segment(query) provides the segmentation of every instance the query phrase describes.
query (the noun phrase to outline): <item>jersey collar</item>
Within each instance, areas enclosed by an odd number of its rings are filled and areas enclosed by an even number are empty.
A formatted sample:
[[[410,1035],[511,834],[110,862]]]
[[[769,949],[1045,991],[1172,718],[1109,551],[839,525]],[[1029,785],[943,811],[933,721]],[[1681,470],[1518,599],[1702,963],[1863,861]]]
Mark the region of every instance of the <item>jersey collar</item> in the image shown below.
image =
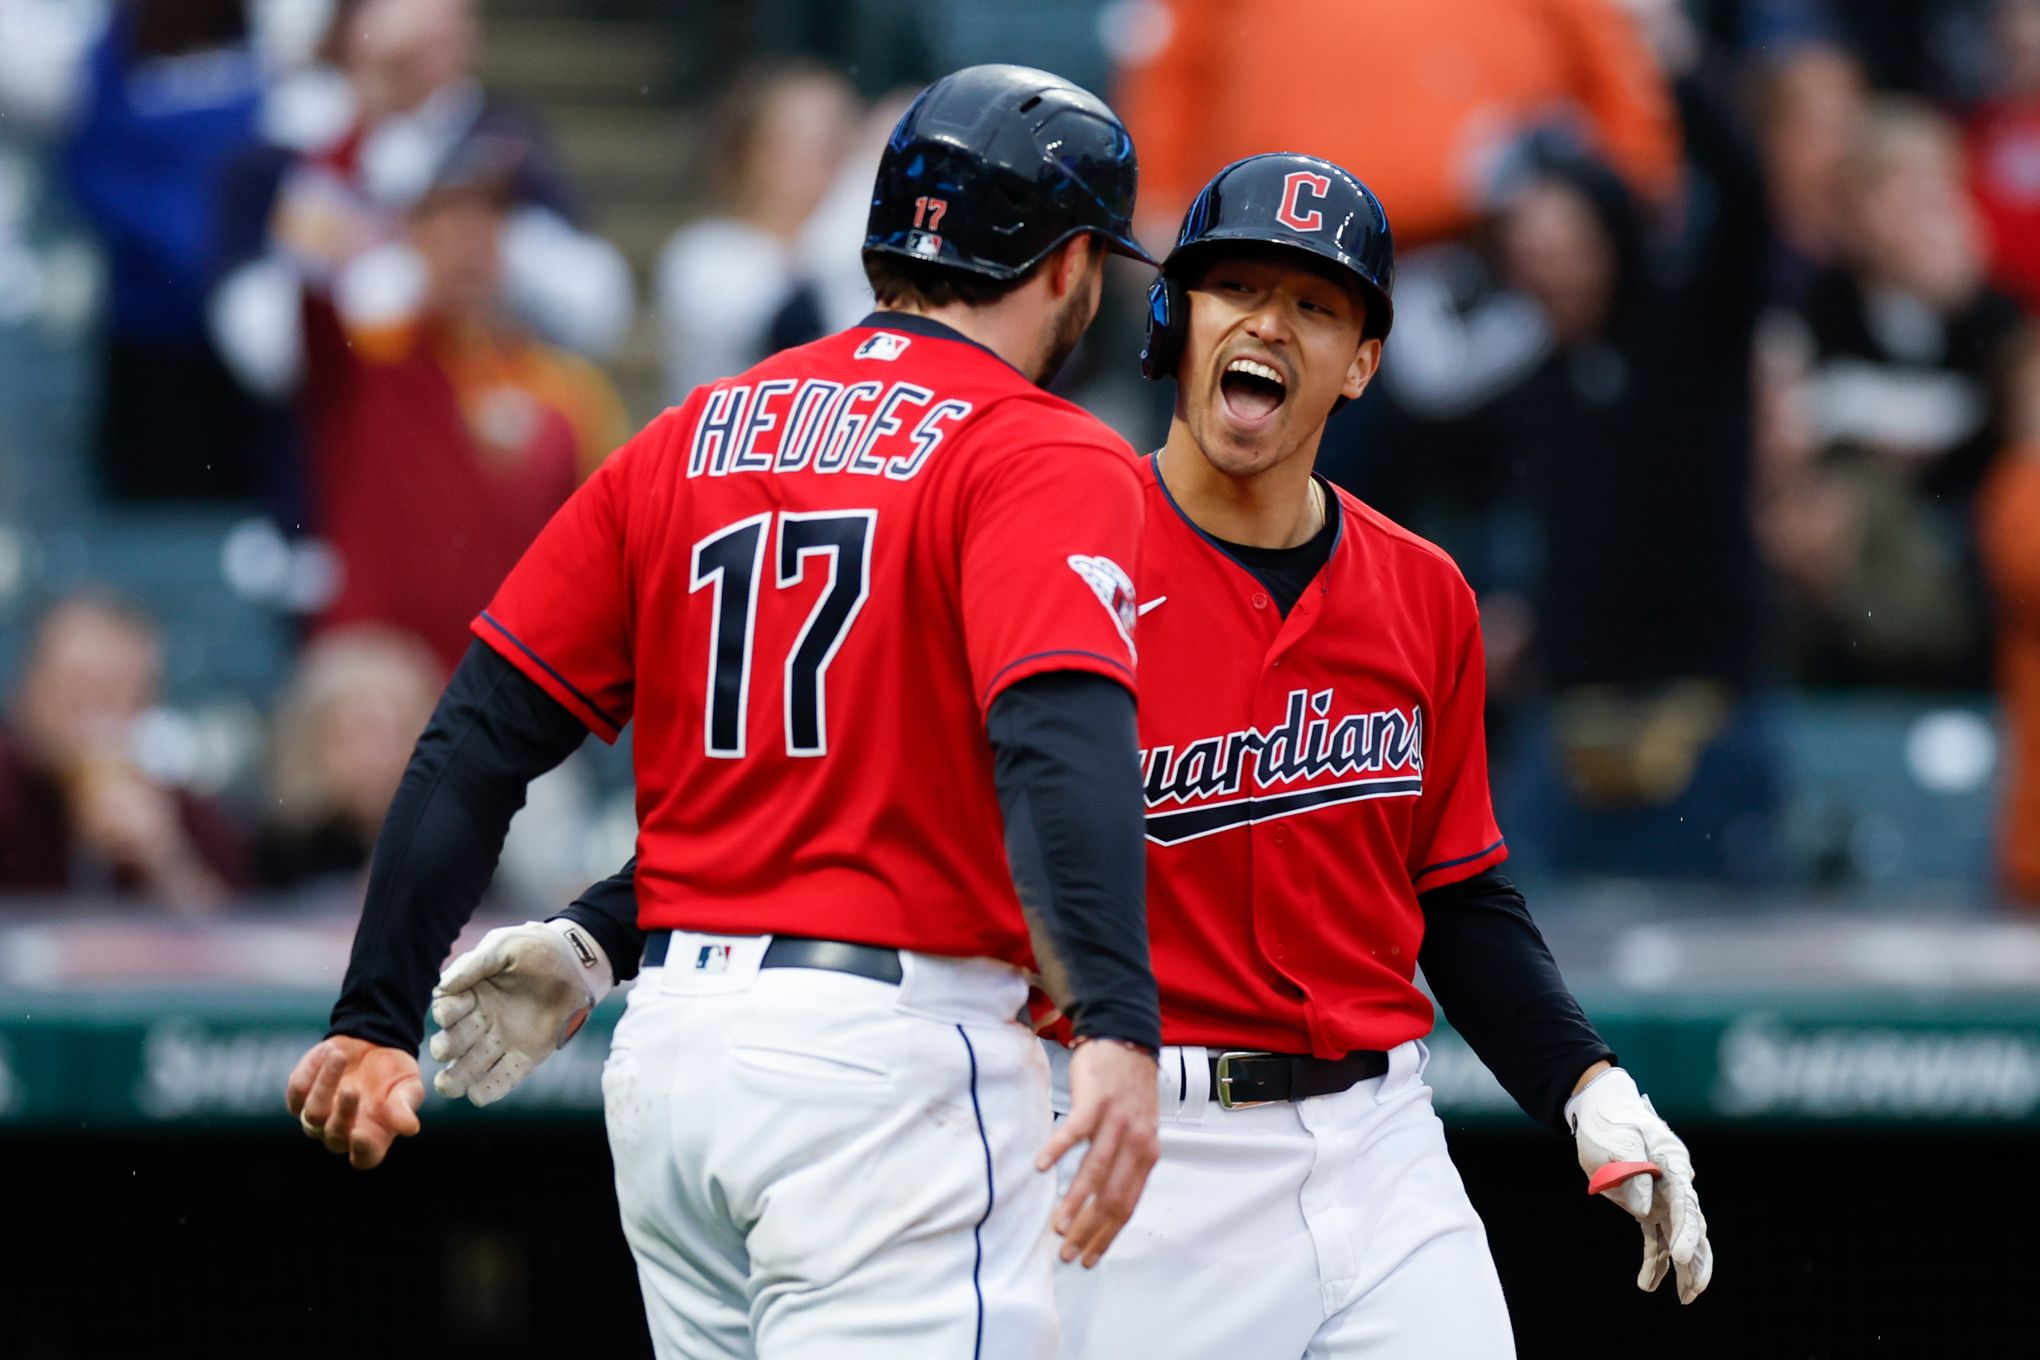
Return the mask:
[[[918,314],[900,311],[879,310],[869,314],[852,328],[896,331],[930,338],[954,341],[977,349],[1024,378],[1024,374],[1002,356],[988,347],[941,322]]]
[[[1237,558],[1226,543],[1203,529],[1182,509],[1160,471],[1158,448],[1147,456],[1148,472],[1170,507],[1189,530],[1251,578],[1254,574],[1251,568]],[[1345,507],[1340,503],[1338,489],[1314,471],[1312,477],[1319,482],[1325,495],[1328,512],[1333,520],[1333,539],[1324,564],[1309,588],[1322,588],[1327,574],[1339,553],[1348,519]]]

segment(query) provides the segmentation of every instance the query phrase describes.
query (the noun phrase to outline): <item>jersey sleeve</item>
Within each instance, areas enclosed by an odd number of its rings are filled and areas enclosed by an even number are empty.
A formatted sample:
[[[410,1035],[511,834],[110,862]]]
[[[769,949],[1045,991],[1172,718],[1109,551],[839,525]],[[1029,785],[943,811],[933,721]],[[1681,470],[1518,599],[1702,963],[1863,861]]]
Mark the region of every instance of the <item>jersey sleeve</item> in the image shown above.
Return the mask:
[[[1132,454],[1100,439],[1090,443],[1019,447],[992,456],[962,504],[960,601],[968,658],[982,711],[1009,686],[1029,676],[1052,671],[1093,672],[1135,689],[1135,567],[1140,538],[1141,494]]]
[[[651,457],[647,447],[663,436],[663,422],[655,422],[602,464],[548,522],[471,626],[476,636],[577,717],[595,735],[612,744],[630,719],[634,697],[631,592],[625,536],[630,482],[635,470]]]
[[[1507,847],[1493,814],[1484,730],[1485,658],[1477,617],[1465,622],[1450,673],[1449,687],[1434,698],[1431,712],[1427,712],[1423,792],[1417,804],[1407,866],[1415,887],[1421,893],[1466,879],[1506,861]]]

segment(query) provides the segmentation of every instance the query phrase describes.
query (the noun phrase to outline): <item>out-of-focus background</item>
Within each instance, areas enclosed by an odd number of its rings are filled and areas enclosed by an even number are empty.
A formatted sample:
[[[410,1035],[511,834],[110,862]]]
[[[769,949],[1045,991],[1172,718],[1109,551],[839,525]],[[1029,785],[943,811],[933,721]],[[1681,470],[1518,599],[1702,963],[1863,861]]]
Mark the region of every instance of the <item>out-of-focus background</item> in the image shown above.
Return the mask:
[[[868,307],[856,250],[876,151],[911,90],[948,68],[989,59],[1044,65],[1108,96],[1141,148],[1143,239],[1160,254],[1195,187],[1239,154],[1297,148],[1340,160],[1382,194],[1400,245],[1396,326],[1377,388],[1331,424],[1320,466],[1453,553],[1482,597],[1495,786],[1513,868],[1589,1009],[1696,1151],[1722,1266],[1713,1293],[1690,1311],[1629,1289],[1634,1230],[1580,1195],[1568,1148],[1527,1125],[1446,1030],[1430,1071],[1532,1358],[1616,1335],[1666,1355],[1948,1355],[1998,1340],[2024,1285],[2040,1103],[2040,59],[2040,0],[308,0],[0,0],[0,1187],[0,1355],[327,1353],[366,1339],[398,1354],[638,1354],[646,1346],[611,1202],[596,1083],[605,1019],[486,1120],[431,1099],[424,1136],[366,1179],[327,1164],[282,1115],[281,1082],[335,993],[379,818],[475,610],[544,519],[625,434],[696,384],[857,319]],[[540,916],[625,859],[633,833],[627,752],[591,747],[537,787],[513,831],[489,918]],[[1170,391],[1137,378],[1141,273],[1127,268],[1062,386],[1146,449],[1161,438]]]

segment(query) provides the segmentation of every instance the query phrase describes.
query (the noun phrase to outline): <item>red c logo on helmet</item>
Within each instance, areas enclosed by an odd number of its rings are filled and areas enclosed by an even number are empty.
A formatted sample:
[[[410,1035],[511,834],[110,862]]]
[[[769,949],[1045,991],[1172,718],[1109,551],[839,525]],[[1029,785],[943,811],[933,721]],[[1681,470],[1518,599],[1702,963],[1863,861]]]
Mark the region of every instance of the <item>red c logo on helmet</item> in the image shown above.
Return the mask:
[[[1324,220],[1322,212],[1314,208],[1306,212],[1298,212],[1300,200],[1306,188],[1315,200],[1322,202],[1329,194],[1331,185],[1328,177],[1308,172],[1298,171],[1287,176],[1281,205],[1276,214],[1277,222],[1299,232],[1317,231],[1322,227]]]

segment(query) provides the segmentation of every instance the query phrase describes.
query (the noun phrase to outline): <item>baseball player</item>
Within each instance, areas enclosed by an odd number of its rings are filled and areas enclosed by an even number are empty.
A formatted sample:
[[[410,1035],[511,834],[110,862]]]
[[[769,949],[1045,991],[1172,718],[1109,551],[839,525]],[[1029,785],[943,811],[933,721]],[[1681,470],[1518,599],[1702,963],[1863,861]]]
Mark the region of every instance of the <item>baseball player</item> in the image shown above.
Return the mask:
[[[1392,321],[1393,240],[1380,201],[1345,169],[1315,157],[1275,153],[1228,165],[1198,195],[1152,291],[1144,373],[1177,380],[1175,413],[1165,446],[1144,464],[1141,730],[1152,940],[1164,1014],[1162,1155],[1143,1205],[1103,1271],[1059,1279],[1065,1355],[1134,1354],[1167,1295],[1222,1299],[1170,1353],[1185,1357],[1414,1355],[1489,1360],[1513,1353],[1512,1335],[1484,1233],[1451,1163],[1421,1070],[1433,1008],[1412,980],[1418,962],[1455,1027],[1533,1119],[1573,1134],[1589,1181],[1641,1221],[1646,1290],[1674,1268],[1686,1303],[1707,1287],[1712,1261],[1686,1151],[1578,1009],[1503,865],[1508,850],[1491,812],[1483,725],[1484,661],[1474,596],[1446,554],[1313,475],[1324,420],[1369,385]]]
[[[633,877],[644,964],[604,1073],[605,1107],[623,1219],[660,1355],[748,1357],[1044,1356],[1053,1349],[1051,1216],[1069,1254],[1094,1265],[1132,1209],[1155,1153],[1157,1004],[1146,944],[1133,678],[1140,472],[1130,450],[1095,419],[1042,390],[1096,313],[1105,251],[1147,259],[1129,233],[1137,166],[1126,131],[1100,100],[1046,72],[994,65],[960,71],[922,92],[882,156],[864,251],[879,310],[859,325],[696,391],[612,456],[549,524],[474,623],[476,639],[417,748],[377,847],[363,919],[329,1038],[301,1061],[286,1095],[307,1133],[366,1167],[417,1125],[416,1049],[434,969],[482,891],[525,782],[593,733],[609,741],[634,720],[639,837]],[[1047,1062],[1020,1012],[1032,969],[1073,1020],[1072,1115],[1051,1129]],[[602,931],[536,928],[546,947],[509,971],[578,988],[578,974],[611,970]],[[487,1080],[499,1036],[445,1005],[440,1017]],[[1060,1204],[1048,1172],[1075,1143],[1089,1147]]]
[[[1488,1360],[1514,1353],[1508,1317],[1482,1227],[1452,1166],[1422,1073],[1433,1008],[1413,980],[1419,962],[1455,1026],[1532,1118],[1572,1135],[1590,1184],[1640,1220],[1645,1290],[1675,1270],[1682,1302],[1706,1289],[1713,1263],[1687,1153],[1578,1009],[1517,890],[1500,871],[1508,852],[1489,805],[1483,725],[1484,662],[1474,597],[1446,554],[1315,477],[1311,469],[1326,417],[1369,385],[1391,323],[1392,241],[1383,207],[1357,179],[1327,160],[1279,153],[1229,165],[1198,196],[1151,295],[1146,374],[1177,379],[1176,411],[1165,447],[1144,463],[1141,740],[1152,945],[1162,1001],[1161,1155],[1137,1213],[1100,1269],[1057,1273],[1063,1356],[1233,1360],[1393,1356]],[[559,1024],[505,962],[503,941],[458,961],[442,985],[448,999],[535,1060]],[[1051,1042],[1058,1111],[1070,1110],[1071,1049]],[[1193,1326],[1155,1333],[1184,1298],[1202,1300]],[[584,900],[568,915],[593,927],[603,903]],[[560,985],[578,1007],[589,992]]]

